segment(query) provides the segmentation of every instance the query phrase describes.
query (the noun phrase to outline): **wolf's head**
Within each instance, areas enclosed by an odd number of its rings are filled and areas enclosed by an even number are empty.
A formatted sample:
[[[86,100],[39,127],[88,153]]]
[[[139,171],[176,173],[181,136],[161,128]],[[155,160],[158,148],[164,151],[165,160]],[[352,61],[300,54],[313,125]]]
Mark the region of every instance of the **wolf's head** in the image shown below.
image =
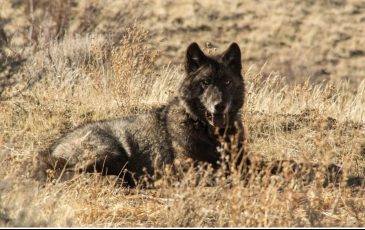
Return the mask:
[[[206,56],[196,43],[191,43],[187,49],[185,67],[186,73],[186,77],[182,83],[179,90],[179,95],[184,105],[188,112],[193,118],[209,124],[215,127],[224,127],[233,121],[236,114],[243,105],[244,99],[244,87],[243,78],[241,74],[242,65],[241,64],[241,54],[239,46],[235,43],[232,43],[227,50],[220,55],[212,56]]]

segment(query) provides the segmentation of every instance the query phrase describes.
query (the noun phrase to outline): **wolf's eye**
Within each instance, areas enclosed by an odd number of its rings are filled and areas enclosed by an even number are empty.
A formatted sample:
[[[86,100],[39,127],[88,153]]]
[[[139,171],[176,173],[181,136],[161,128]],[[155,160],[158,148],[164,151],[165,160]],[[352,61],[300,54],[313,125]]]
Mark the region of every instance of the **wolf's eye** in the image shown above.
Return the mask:
[[[206,85],[209,85],[210,83],[210,81],[209,80],[205,80],[202,82]]]
[[[227,85],[228,85],[232,82],[229,80],[224,83]]]

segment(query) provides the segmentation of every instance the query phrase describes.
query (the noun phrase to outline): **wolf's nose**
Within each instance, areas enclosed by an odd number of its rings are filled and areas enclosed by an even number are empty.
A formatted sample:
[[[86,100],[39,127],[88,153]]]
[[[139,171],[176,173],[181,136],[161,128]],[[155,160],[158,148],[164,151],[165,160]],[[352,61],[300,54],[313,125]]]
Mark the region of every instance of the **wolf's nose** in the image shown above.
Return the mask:
[[[221,103],[216,104],[214,107],[217,113],[218,112],[224,112],[224,111],[226,108],[226,104],[221,102]]]

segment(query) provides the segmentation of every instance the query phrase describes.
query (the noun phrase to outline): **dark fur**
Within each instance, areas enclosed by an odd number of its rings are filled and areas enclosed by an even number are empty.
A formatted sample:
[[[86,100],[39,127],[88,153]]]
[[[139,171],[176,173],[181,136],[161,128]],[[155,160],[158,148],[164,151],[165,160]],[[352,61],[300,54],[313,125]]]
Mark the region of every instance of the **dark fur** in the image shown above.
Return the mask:
[[[185,65],[186,76],[178,91],[178,96],[166,105],[145,114],[124,117],[119,119],[94,122],[79,127],[61,137],[47,150],[39,154],[49,166],[56,169],[77,170],[85,169],[88,173],[96,170],[105,174],[120,175],[125,175],[121,172],[124,168],[133,173],[137,182],[146,171],[149,175],[154,175],[157,169],[161,169],[166,165],[173,165],[175,159],[182,161],[190,158],[197,162],[210,163],[214,168],[218,168],[222,158],[221,153],[216,148],[222,146],[218,136],[225,134],[225,142],[229,145],[231,136],[236,136],[238,150],[242,147],[244,136],[241,118],[239,112],[244,102],[244,84],[241,72],[241,54],[239,46],[234,42],[222,55],[212,56],[206,56],[195,42],[187,48]],[[134,180],[127,174],[126,180],[130,185],[134,185]],[[216,129],[220,135],[215,134]]]

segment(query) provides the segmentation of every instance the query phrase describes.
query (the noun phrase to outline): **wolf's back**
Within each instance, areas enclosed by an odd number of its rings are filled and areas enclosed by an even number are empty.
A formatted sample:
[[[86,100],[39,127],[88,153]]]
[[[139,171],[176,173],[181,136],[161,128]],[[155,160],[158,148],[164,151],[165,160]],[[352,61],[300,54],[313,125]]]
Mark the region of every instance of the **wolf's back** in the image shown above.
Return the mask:
[[[164,111],[169,106],[165,106],[159,109],[149,112],[150,113],[125,117],[118,119],[92,122],[79,127],[63,135],[48,149],[40,152],[39,155],[49,168],[54,169],[65,169],[69,171],[82,171],[91,172],[95,171],[113,175],[121,175],[124,168],[135,173],[136,179],[143,175],[145,170],[152,175],[156,167],[160,167],[164,164],[172,163],[174,157],[169,134],[166,123],[166,114]]]

